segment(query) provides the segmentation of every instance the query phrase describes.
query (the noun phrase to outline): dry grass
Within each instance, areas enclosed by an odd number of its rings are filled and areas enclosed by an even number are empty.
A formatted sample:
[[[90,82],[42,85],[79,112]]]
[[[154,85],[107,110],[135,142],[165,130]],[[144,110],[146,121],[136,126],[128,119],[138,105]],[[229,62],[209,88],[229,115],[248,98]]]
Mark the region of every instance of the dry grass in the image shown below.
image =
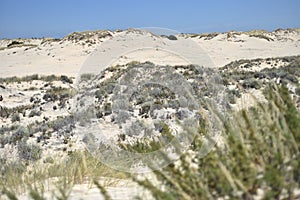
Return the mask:
[[[44,159],[44,163],[39,162],[26,164],[20,162],[4,166],[5,172],[1,178],[0,185],[0,191],[2,191],[3,195],[10,199],[15,199],[19,194],[24,194],[29,191],[29,195],[34,199],[44,199],[45,193],[53,192],[57,199],[67,199],[72,189],[75,184],[90,184],[91,186],[95,183],[100,184],[96,181],[101,177],[108,178],[115,178],[119,180],[128,179],[130,175],[116,171],[103,165],[99,160],[87,152],[73,152],[63,160],[59,159],[55,162],[55,158],[50,158]],[[104,181],[100,187],[106,187],[117,183],[114,181]]]

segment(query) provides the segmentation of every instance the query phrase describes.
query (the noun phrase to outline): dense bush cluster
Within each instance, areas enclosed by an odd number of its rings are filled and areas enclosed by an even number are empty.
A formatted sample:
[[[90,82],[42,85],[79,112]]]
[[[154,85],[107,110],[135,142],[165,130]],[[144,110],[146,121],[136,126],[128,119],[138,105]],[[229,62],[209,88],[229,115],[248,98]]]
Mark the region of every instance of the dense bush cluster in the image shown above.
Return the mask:
[[[255,89],[257,90],[264,89],[266,85],[270,82],[275,82],[278,84],[288,85],[291,93],[297,94],[300,83],[299,84],[300,76],[300,56],[292,56],[294,57],[270,58],[266,59],[244,60],[236,61],[229,64],[220,69],[220,73],[223,78],[224,85],[228,85],[232,84],[238,87],[237,91],[240,93],[249,89]],[[288,63],[283,66],[274,66],[270,68],[265,68],[261,70],[253,71],[245,71],[243,70],[247,65],[249,69],[259,66],[263,62],[271,63],[272,62],[279,62]],[[232,104],[235,100],[232,99],[239,97],[230,91],[229,95],[229,99]],[[242,65],[244,68],[241,68]]]

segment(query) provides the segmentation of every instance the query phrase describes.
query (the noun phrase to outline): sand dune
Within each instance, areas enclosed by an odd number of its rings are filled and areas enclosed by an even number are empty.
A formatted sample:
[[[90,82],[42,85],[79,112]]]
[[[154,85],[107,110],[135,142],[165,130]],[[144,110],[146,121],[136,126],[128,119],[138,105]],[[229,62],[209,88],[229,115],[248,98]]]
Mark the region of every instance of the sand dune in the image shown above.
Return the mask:
[[[103,65],[129,62],[133,60],[143,61],[150,61],[156,64],[179,64],[190,63],[210,66],[213,67],[220,67],[234,60],[283,56],[300,55],[300,32],[297,28],[290,30],[279,30],[271,33],[265,32],[251,32],[245,33],[235,32],[212,34],[185,34],[177,35],[177,40],[169,40],[168,38],[154,35],[149,33],[135,30],[127,30],[119,32],[101,31],[74,33],[67,36],[62,39],[29,39],[7,40],[0,40],[0,77],[21,76],[32,74],[64,74],[76,77],[81,69],[82,65],[95,64]],[[98,59],[96,63],[89,58],[93,52],[101,57],[100,64]],[[14,45],[9,45],[16,40],[22,44]]]

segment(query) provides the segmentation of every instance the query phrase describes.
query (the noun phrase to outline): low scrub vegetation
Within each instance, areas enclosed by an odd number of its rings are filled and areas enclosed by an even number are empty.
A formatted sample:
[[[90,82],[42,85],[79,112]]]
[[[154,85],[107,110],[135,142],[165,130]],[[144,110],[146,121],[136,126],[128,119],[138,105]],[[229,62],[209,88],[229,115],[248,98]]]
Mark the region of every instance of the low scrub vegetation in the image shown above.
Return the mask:
[[[297,104],[300,91],[299,80],[300,74],[299,69],[300,63],[299,56],[280,58],[289,64],[276,68],[268,68],[258,71],[244,71],[238,70],[241,64],[247,69],[252,68],[251,61],[243,60],[231,63],[220,70],[222,78],[221,82],[225,85],[229,104],[233,104],[248,90],[261,91],[266,101],[257,102],[247,109],[237,110],[229,110],[224,117],[219,113],[215,113],[222,126],[220,139],[211,151],[204,158],[200,152],[203,145],[210,129],[209,124],[205,118],[199,117],[198,131],[190,135],[197,135],[186,151],[181,155],[180,159],[160,170],[154,170],[151,178],[142,177],[115,171],[105,166],[94,156],[83,150],[72,150],[66,149],[73,144],[71,139],[75,134],[76,125],[82,126],[95,121],[107,118],[112,121],[126,121],[127,115],[115,119],[107,117],[113,113],[113,104],[106,99],[113,95],[118,78],[125,72],[140,63],[136,62],[130,63],[128,69],[118,65],[104,71],[113,73],[111,78],[96,82],[97,76],[86,74],[81,75],[81,81],[96,81],[93,88],[94,101],[101,106],[76,113],[70,113],[66,116],[22,126],[19,122],[23,113],[27,111],[29,117],[40,116],[40,110],[36,107],[30,107],[22,106],[14,108],[0,107],[0,117],[10,119],[15,124],[0,127],[0,146],[15,146],[17,160],[9,161],[0,157],[1,174],[0,179],[0,192],[10,199],[17,199],[18,194],[29,191],[29,196],[33,199],[45,199],[45,184],[55,180],[53,184],[58,185],[57,190],[53,192],[53,198],[62,199],[70,199],[70,192],[74,184],[90,183],[95,185],[106,199],[112,199],[104,186],[98,182],[99,177],[114,177],[124,179],[132,179],[147,191],[156,199],[295,199],[300,197],[295,191],[300,189],[300,113]],[[159,135],[154,137],[145,130],[141,124],[136,124],[132,130],[118,136],[119,147],[130,152],[141,153],[148,153],[162,149],[173,139],[172,127],[162,120],[153,126]],[[140,106],[137,115],[151,119],[151,109],[147,104],[141,105],[147,95],[156,97],[155,106],[162,108],[168,102],[167,108],[171,107],[175,109],[180,106],[175,100],[176,95],[164,88],[160,88],[155,85],[149,86],[161,90],[151,90],[141,86],[139,93],[134,93],[130,99],[134,104]],[[210,69],[198,68],[191,66],[174,66],[187,79],[194,80],[191,85],[200,104],[204,107],[210,106],[205,99],[211,98],[203,84],[202,75],[211,76],[214,72]],[[78,92],[70,88],[48,86],[43,88],[45,92],[43,96],[45,103],[55,102],[55,110],[63,107]],[[56,137],[56,142],[65,145],[64,157],[60,158],[52,156],[43,157],[43,146],[50,137]],[[0,79],[0,83],[18,82],[35,80],[60,81],[71,85],[72,79],[65,76],[52,76],[42,77],[34,75],[20,78],[15,77]],[[142,139],[126,140],[132,135],[139,134],[142,129],[145,134]],[[181,119],[180,112],[175,112],[176,119]],[[264,60],[258,59],[253,62],[263,62]],[[273,62],[272,58],[266,62]]]
[[[155,183],[147,179],[143,180],[135,179],[139,184],[151,192],[155,199],[216,199],[221,197],[231,199],[252,199],[259,194],[258,190],[262,191],[260,199],[293,199],[297,198],[294,194],[296,188],[300,187],[299,171],[300,167],[300,115],[289,95],[287,88],[284,86],[279,87],[272,85],[265,90],[265,94],[269,102],[265,104],[260,104],[247,110],[242,110],[237,113],[232,113],[229,120],[224,121],[223,139],[225,143],[223,147],[217,147],[204,158],[200,158],[199,151],[203,143],[203,139],[200,135],[196,137],[188,152],[181,156],[180,160],[159,171],[154,171],[155,177],[159,180],[159,184]]]
[[[40,80],[48,82],[56,81],[60,81],[68,83],[73,83],[72,78],[64,75],[59,76],[53,75],[43,76],[36,74],[31,75],[25,76],[20,78],[20,77],[13,76],[13,77],[0,78],[0,82],[1,84],[6,83],[15,83],[28,82],[36,80]]]

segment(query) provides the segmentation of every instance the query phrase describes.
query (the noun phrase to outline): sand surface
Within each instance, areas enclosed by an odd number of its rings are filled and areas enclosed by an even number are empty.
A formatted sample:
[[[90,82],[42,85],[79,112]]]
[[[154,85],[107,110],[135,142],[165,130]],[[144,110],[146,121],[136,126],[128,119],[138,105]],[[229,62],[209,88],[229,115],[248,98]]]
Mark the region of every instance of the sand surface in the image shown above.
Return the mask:
[[[0,47],[5,49],[0,50],[0,77],[21,76],[32,74],[62,74],[77,77],[79,72],[93,70],[100,71],[109,65],[122,64],[132,61],[150,61],[156,64],[167,64],[171,65],[191,63],[211,67],[221,67],[235,60],[284,56],[300,55],[300,32],[294,31],[287,33],[283,31],[279,32],[266,34],[271,40],[258,37],[254,37],[248,34],[235,32],[231,33],[221,33],[212,38],[207,37],[184,35],[177,35],[177,40],[169,40],[168,38],[157,36],[145,32],[130,30],[120,32],[110,32],[110,36],[99,38],[89,38],[85,40],[64,39],[57,41],[37,39],[23,40],[24,44],[37,46],[22,46],[11,48],[5,48],[11,41],[12,40],[0,40]]]

